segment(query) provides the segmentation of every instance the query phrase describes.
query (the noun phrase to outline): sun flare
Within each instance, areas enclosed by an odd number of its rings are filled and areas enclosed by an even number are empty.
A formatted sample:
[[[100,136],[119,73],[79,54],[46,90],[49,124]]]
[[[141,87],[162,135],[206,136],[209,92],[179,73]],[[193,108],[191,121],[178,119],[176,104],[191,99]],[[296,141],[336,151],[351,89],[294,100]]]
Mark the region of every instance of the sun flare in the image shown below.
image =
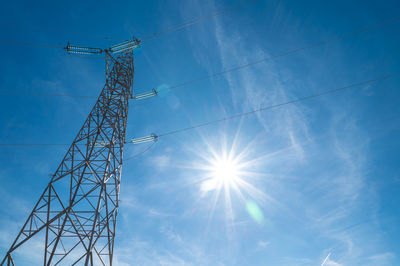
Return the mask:
[[[237,134],[234,139],[228,141],[224,138],[218,141],[219,148],[216,148],[208,139],[204,139],[208,149],[195,149],[196,154],[199,155],[201,160],[193,163],[191,168],[196,169],[201,171],[198,179],[193,184],[199,185],[199,200],[195,205],[206,207],[210,214],[209,218],[212,219],[215,213],[225,213],[226,222],[229,223],[229,228],[233,228],[233,222],[237,219],[246,219],[241,216],[245,211],[257,224],[262,224],[264,220],[264,213],[259,203],[266,204],[270,197],[257,185],[261,177],[266,177],[266,174],[258,171],[260,163],[264,163],[263,156],[258,156],[254,153],[257,149],[255,142],[251,142],[244,145],[240,145]]]
[[[214,164],[212,168],[212,178],[216,181],[220,183],[227,184],[229,184],[235,181],[238,177],[239,172],[238,165],[234,162],[230,160],[217,160]]]

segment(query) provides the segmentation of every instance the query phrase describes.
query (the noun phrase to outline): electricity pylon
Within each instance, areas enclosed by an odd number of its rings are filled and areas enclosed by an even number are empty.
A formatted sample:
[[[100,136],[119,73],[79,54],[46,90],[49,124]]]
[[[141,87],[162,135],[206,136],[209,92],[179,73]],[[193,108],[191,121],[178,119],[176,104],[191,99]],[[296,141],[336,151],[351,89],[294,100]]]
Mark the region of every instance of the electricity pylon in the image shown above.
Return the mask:
[[[106,59],[106,83],[97,101],[59,166],[41,195],[25,223],[2,261],[0,265],[16,265],[17,260],[20,256],[29,261],[28,265],[32,265],[30,259],[23,255],[24,251],[15,257],[15,251],[26,247],[31,248],[35,245],[28,245],[34,239],[38,239],[42,249],[43,265],[112,265],[119,196],[123,149],[125,140],[128,110],[128,100],[133,98],[133,77],[134,73],[133,56],[133,49],[139,45],[139,41],[133,40],[114,46],[107,50],[73,46],[68,45],[65,49],[69,53],[100,54],[104,52]]]

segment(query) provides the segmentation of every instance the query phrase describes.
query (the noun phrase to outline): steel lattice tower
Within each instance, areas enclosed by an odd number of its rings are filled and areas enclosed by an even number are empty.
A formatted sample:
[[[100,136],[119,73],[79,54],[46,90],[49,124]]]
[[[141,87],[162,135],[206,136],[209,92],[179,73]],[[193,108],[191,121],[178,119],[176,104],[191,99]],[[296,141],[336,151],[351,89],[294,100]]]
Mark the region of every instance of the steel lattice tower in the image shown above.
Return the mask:
[[[112,265],[116,224],[119,201],[120,181],[128,111],[128,100],[134,97],[132,88],[134,70],[133,61],[133,47],[128,49],[112,50],[104,50],[106,57],[106,83],[97,101],[52,178],[37,202],[21,230],[2,261],[1,265],[16,265],[15,251],[25,244],[29,246],[29,240],[35,238],[43,242],[43,265]],[[119,56],[114,57],[111,52],[122,52]],[[67,47],[67,52],[78,47]]]

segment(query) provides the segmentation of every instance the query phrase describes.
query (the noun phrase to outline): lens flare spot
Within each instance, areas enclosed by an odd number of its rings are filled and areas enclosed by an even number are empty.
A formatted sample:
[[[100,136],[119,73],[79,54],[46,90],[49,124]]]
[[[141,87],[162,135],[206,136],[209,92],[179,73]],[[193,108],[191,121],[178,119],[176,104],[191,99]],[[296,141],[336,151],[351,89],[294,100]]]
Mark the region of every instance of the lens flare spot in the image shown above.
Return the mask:
[[[157,92],[160,97],[164,97],[168,95],[170,91],[170,89],[169,91],[170,86],[166,84],[163,84],[159,85],[156,89]]]
[[[252,201],[248,201],[246,204],[246,207],[247,211],[253,220],[260,224],[264,221],[264,216],[262,211],[258,206],[257,204]]]

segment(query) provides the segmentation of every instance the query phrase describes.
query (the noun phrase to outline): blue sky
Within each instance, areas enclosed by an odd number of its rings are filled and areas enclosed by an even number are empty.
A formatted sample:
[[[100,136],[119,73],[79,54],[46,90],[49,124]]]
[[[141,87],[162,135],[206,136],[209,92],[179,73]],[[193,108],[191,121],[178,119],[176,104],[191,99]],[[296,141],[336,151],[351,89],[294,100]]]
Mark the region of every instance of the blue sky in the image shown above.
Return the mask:
[[[396,156],[400,146],[399,91],[400,79],[395,77],[326,96],[245,117],[161,138],[152,149],[137,158],[124,162],[115,255],[115,265],[400,265],[399,222],[400,167]],[[135,57],[134,90],[138,93],[173,85],[298,48],[398,17],[399,3],[395,1],[262,1],[145,42]],[[127,138],[157,134],[366,80],[399,72],[399,21],[388,25],[224,75],[177,88],[129,110]],[[44,2],[16,1],[4,3],[0,11],[1,39],[65,46],[67,41],[79,45],[106,47],[116,42],[94,37],[105,36],[123,39],[162,31],[174,25],[236,5],[242,1],[147,0],[112,3],[100,1],[52,1]],[[2,50],[0,69],[0,90],[23,91],[97,96],[104,84],[104,61],[67,56],[62,50],[0,43]],[[0,94],[0,143],[70,143],[95,102],[95,98],[79,98]],[[0,147],[0,254],[5,253],[67,149],[67,145],[55,147]],[[242,166],[240,179],[245,182],[218,191],[210,180],[210,165],[228,153]],[[41,241],[33,239],[29,249],[18,254],[28,266],[40,259]],[[126,145],[125,157],[133,156],[148,147],[144,145]]]

